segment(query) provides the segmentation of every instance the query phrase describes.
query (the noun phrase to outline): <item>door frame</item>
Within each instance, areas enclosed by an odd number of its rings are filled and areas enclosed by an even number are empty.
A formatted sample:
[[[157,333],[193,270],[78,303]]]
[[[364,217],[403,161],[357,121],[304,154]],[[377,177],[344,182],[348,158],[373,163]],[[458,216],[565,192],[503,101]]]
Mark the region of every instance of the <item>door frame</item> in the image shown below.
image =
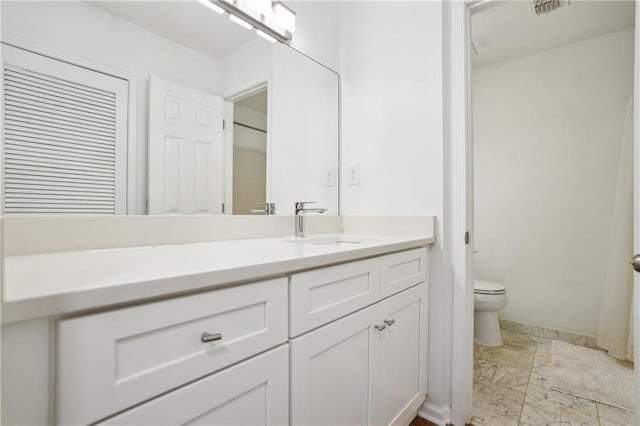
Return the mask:
[[[224,128],[224,159],[223,163],[224,167],[224,184],[223,197],[224,209],[223,214],[228,215],[233,214],[233,150],[234,134],[233,129],[234,103],[259,91],[266,87],[267,91],[267,123],[266,146],[266,187],[265,202],[269,201],[271,196],[270,185],[271,153],[271,137],[272,107],[272,79],[270,78],[259,79],[247,83],[242,87],[236,88],[232,91],[224,96],[223,112],[225,125]]]
[[[635,0],[635,25],[634,30],[635,34],[634,69],[634,120],[633,143],[634,191],[633,202],[634,210],[633,214],[634,220],[634,253],[640,253],[640,74],[640,0]],[[635,419],[635,424],[640,424],[640,273],[635,271],[634,276],[633,308],[634,324],[634,362],[635,382],[634,387],[635,393],[634,397]]]
[[[471,74],[471,15],[495,6],[496,0],[464,0],[443,3],[443,26],[444,114],[444,187],[445,191],[444,206],[448,224],[445,224],[444,243],[450,261],[452,293],[452,335],[451,420],[454,425],[465,424],[470,420],[473,400],[473,243],[473,164],[471,90],[470,80]],[[635,1],[634,130],[634,252],[640,253],[640,0]],[[640,327],[636,326],[634,331],[635,353],[635,423],[640,424]],[[640,324],[640,274],[634,273],[634,320],[636,325]],[[470,243],[464,247],[464,234],[467,230],[470,234]]]

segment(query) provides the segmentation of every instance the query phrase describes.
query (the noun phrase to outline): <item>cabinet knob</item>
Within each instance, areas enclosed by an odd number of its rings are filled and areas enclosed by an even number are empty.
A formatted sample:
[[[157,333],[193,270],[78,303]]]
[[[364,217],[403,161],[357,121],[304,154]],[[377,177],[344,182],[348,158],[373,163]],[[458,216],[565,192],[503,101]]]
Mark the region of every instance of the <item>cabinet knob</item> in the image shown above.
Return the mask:
[[[393,319],[385,319],[384,322],[386,325],[391,326],[395,323],[395,320]]]
[[[204,343],[222,340],[222,334],[220,333],[213,333],[203,332],[201,336],[201,342]]]
[[[374,328],[380,331],[381,331],[387,328],[387,325],[383,324],[379,325],[375,325]]]

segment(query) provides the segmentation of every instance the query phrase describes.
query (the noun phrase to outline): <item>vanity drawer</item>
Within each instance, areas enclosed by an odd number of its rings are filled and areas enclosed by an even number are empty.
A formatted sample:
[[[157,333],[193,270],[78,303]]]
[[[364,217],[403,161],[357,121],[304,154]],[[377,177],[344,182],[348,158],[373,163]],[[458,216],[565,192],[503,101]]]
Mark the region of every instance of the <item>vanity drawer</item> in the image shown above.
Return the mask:
[[[380,296],[380,258],[373,258],[295,274],[290,277],[290,336],[293,337],[343,316],[377,301]]]
[[[188,424],[211,425],[249,425],[280,426],[289,424],[289,345],[284,345],[193,383],[150,401],[105,421],[104,425],[184,425]]]
[[[64,424],[84,424],[93,422],[183,384],[287,341],[287,284],[286,277],[223,289],[61,321],[58,327],[58,379],[57,422]],[[205,343],[201,342],[202,332],[221,333],[220,340]]]
[[[427,248],[421,248],[381,256],[381,298],[387,297],[427,280]]]

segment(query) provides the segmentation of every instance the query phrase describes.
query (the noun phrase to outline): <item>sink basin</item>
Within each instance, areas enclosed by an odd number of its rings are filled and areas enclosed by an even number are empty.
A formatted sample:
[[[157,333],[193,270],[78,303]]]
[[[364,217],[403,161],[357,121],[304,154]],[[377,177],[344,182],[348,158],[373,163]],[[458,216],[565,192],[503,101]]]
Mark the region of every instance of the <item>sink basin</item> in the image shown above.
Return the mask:
[[[287,240],[282,240],[282,242],[302,244],[320,245],[335,246],[348,245],[361,244],[361,241],[350,240],[338,238],[332,237],[334,238],[299,238]]]

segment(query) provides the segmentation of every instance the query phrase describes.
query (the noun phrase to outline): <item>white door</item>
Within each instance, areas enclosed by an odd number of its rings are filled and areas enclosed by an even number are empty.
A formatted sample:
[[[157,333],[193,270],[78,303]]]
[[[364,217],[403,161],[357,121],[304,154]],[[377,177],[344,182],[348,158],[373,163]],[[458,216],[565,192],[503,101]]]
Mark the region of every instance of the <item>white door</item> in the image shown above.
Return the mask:
[[[215,95],[157,78],[150,78],[149,98],[149,214],[222,214],[223,197],[223,99]]]
[[[3,144],[2,177],[3,181],[2,202],[4,214],[126,214],[127,186],[127,139],[128,81],[27,51],[2,44]]]
[[[427,293],[426,284],[421,284],[380,302],[377,326],[372,334],[372,369],[371,386],[372,390],[371,425],[408,424],[417,410],[424,402],[426,395],[426,382],[427,302]]]
[[[288,345],[284,346],[268,352],[157,398],[109,419],[101,424],[118,425],[249,425],[280,426],[288,424],[289,395],[288,390]]]
[[[370,373],[371,369],[370,356],[371,326],[375,307],[370,307],[291,341],[291,425],[369,425]]]

